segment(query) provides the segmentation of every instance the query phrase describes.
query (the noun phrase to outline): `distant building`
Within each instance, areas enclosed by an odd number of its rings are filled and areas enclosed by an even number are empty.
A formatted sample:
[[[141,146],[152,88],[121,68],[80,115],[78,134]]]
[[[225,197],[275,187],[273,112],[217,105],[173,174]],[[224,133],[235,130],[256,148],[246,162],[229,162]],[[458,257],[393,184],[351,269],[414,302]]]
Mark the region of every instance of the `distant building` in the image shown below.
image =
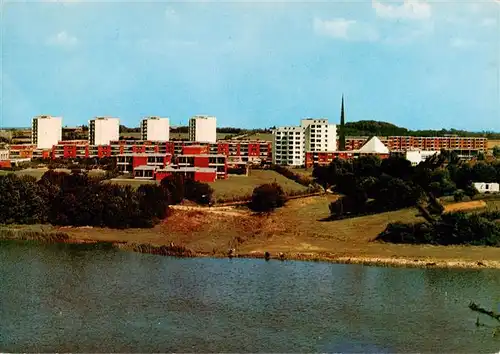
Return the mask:
[[[37,149],[51,149],[53,145],[56,145],[62,138],[62,117],[54,117],[46,115],[42,116],[38,116],[33,118],[32,122],[31,143],[36,146]]]
[[[170,129],[169,118],[151,117],[147,117],[142,120],[141,125],[141,140],[152,141],[169,141],[169,133]]]
[[[436,151],[414,150],[408,150],[404,152],[404,154],[405,158],[413,165],[411,166],[415,166],[422,162],[426,160],[430,157],[436,155],[440,153],[440,151]]]
[[[209,143],[215,143],[217,139],[216,128],[216,117],[210,116],[199,116],[201,115],[190,118],[188,131],[189,135],[189,140],[198,142]]]
[[[307,118],[301,120],[301,126],[280,127],[273,130],[273,142],[274,148],[273,163],[278,165],[299,166],[305,165],[305,152],[309,151],[324,152],[336,150],[337,139],[336,128],[336,124],[329,124],[327,119],[323,118]]]
[[[0,161],[10,160],[9,159],[9,150],[3,149],[1,150],[0,151]]]
[[[97,117],[94,119],[89,121],[89,131],[88,135],[89,145],[109,145],[112,140],[119,140],[119,127],[120,123],[118,118],[104,117]]]
[[[473,184],[475,188],[480,192],[478,193],[496,193],[500,192],[500,184],[498,183],[490,183],[478,182],[474,182]]]
[[[311,151],[306,152],[305,157],[305,167],[310,168],[316,165],[328,165],[335,159],[354,159],[363,156],[376,156],[383,160],[390,156],[390,150],[382,143],[380,139],[374,136],[370,139],[360,148],[356,150],[338,151],[323,152]]]

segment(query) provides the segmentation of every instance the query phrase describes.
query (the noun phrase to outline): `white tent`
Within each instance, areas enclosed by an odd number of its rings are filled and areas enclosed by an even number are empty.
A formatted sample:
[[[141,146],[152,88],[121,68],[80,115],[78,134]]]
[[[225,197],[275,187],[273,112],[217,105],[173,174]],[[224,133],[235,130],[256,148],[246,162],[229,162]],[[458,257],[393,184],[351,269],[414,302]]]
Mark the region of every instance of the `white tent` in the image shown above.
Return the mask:
[[[382,154],[387,154],[389,153],[389,149],[382,143],[378,137],[374,136],[365,143],[358,151],[360,153]]]

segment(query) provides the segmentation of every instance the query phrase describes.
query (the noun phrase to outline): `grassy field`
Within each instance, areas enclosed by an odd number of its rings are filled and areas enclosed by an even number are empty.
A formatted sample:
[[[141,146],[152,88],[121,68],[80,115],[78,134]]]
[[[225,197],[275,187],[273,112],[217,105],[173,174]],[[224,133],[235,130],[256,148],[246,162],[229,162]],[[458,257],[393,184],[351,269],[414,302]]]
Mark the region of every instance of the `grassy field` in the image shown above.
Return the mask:
[[[303,168],[293,168],[290,170],[296,173],[307,177],[311,177],[312,175],[313,169],[311,168],[307,169]]]
[[[229,179],[225,180],[217,180],[213,183],[211,185],[215,192],[214,193],[216,200],[227,199],[236,197],[240,197],[251,194],[254,188],[259,185],[266,183],[271,183],[275,181],[282,186],[285,192],[297,191],[301,191],[307,188],[281,175],[274,171],[268,170],[251,170],[249,176],[229,176]]]

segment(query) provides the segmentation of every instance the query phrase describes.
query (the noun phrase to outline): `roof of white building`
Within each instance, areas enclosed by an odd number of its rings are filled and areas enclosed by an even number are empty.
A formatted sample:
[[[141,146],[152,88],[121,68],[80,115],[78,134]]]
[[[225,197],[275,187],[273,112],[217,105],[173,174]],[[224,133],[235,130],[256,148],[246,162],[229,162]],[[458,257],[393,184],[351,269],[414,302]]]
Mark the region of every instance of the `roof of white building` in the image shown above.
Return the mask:
[[[382,143],[378,137],[374,136],[366,142],[357,152],[362,153],[372,153],[387,154],[389,153],[389,149]]]

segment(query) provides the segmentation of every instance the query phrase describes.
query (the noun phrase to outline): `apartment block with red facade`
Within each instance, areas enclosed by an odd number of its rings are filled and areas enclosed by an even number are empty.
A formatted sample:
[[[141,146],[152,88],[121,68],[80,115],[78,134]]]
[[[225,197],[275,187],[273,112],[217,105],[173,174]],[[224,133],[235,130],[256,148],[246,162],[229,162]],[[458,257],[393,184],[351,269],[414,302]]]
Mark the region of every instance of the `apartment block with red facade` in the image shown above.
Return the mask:
[[[58,144],[53,146],[51,152],[51,159],[60,159],[73,158],[71,159],[80,158],[85,158],[89,157],[89,146],[87,140],[69,140],[65,141],[59,141]]]
[[[10,158],[13,159],[17,159],[32,158],[34,150],[36,150],[36,145],[28,144],[20,144],[16,145],[11,145],[9,146],[9,150]]]
[[[245,162],[260,164],[262,162],[272,162],[272,143],[268,141],[257,140],[237,141],[226,140],[224,141],[219,141],[215,144],[211,144],[210,151],[213,154],[222,154],[228,156],[241,157],[241,160]]]
[[[175,174],[182,174],[186,178],[190,178],[197,181],[212,182],[218,179],[225,179],[228,177],[227,170],[227,156],[220,154],[209,154],[209,145],[187,145],[182,148],[181,154],[175,156],[175,158],[162,166],[155,165],[151,163],[146,164],[144,159],[132,154],[132,156],[120,155],[117,161],[120,171],[133,171],[134,178],[160,180],[168,176]],[[146,154],[148,157],[152,154]]]
[[[212,168],[194,167],[179,167],[167,166],[161,169],[156,169],[154,178],[157,180],[161,180],[166,177],[176,174],[180,174],[184,176],[184,178],[189,179],[196,181],[203,182],[214,182],[217,178],[217,174],[216,170]]]
[[[323,152],[312,151],[306,152],[305,161],[305,167],[310,168],[316,165],[328,165],[335,159],[349,159],[358,158],[362,156],[377,156],[382,159],[388,158],[390,155],[390,151],[384,143],[377,137],[372,137],[362,146],[358,149],[345,151]]]
[[[124,154],[120,154],[116,156],[116,161],[118,172],[129,173],[135,172],[136,168],[145,166],[152,167],[153,171],[158,168],[163,168],[168,165],[172,163],[172,154],[148,153],[126,153]],[[155,176],[151,176],[152,179]]]
[[[190,167],[211,168],[215,170],[218,179],[227,179],[227,157],[224,155],[178,155],[176,158],[176,165],[179,167]]]
[[[415,149],[429,151],[438,151],[442,149],[453,150],[466,157],[475,155],[479,152],[487,153],[487,138],[479,137],[461,137],[455,136],[433,137],[403,136],[390,136],[388,137],[380,137],[380,140],[392,151],[404,151],[410,149]],[[368,139],[368,137],[348,137],[346,140],[346,150],[355,150],[360,148]]]

